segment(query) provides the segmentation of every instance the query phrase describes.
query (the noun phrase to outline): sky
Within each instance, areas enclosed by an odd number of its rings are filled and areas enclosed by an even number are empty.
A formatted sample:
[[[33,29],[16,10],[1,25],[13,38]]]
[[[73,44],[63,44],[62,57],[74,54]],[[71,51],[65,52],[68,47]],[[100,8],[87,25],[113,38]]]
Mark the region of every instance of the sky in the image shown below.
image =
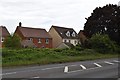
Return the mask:
[[[118,6],[118,3],[120,0],[0,0],[0,25],[6,26],[10,33],[13,33],[20,22],[22,22],[22,26],[27,27],[39,28],[43,28],[47,30],[48,31],[52,25],[64,27],[73,28],[77,33],[81,30],[83,30],[84,25],[86,22],[85,18],[88,18],[96,7],[102,7],[106,5],[107,4],[117,4]]]

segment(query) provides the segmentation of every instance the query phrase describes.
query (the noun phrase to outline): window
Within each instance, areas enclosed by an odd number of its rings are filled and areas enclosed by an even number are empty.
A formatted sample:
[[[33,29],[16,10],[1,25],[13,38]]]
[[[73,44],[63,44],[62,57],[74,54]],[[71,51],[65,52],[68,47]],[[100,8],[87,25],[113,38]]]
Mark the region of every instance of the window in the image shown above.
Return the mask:
[[[73,31],[72,36],[75,37],[75,32],[74,33]]]
[[[41,39],[39,37],[38,42],[39,43],[41,43]]]
[[[70,33],[71,32],[67,31],[66,36],[70,37]]]
[[[69,44],[71,42],[69,39]]]
[[[49,44],[49,39],[46,39],[45,42],[47,44]]]
[[[33,38],[29,38],[30,41],[33,41]]]
[[[77,41],[75,39],[74,43],[77,44]]]
[[[68,40],[64,40],[65,44],[67,41]]]
[[[2,37],[1,38],[1,42],[4,42],[4,39],[6,38]]]

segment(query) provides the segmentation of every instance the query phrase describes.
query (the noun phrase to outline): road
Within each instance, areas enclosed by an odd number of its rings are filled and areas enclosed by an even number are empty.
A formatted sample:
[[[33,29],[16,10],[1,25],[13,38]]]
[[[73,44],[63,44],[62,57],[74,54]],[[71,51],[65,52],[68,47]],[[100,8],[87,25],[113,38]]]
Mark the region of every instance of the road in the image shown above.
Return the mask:
[[[3,78],[3,79],[8,78],[24,78],[31,79],[48,78],[118,78],[119,74],[118,76],[119,71],[118,73],[119,66],[118,66],[120,62],[117,58],[114,58],[110,59],[103,59],[88,61],[73,62],[67,63],[57,64],[53,64],[37,66],[22,67],[14,68],[3,68],[2,74],[1,74]]]

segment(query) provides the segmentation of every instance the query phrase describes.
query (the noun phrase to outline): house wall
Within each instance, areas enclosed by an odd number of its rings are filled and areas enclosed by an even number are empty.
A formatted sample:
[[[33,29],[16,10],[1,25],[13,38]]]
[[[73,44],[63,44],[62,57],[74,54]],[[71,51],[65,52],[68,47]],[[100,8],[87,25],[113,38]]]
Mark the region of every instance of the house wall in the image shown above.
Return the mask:
[[[22,39],[20,40],[25,40],[27,38],[24,37],[19,29],[19,26],[18,26],[15,32],[15,34],[16,34]]]
[[[0,29],[0,48],[4,47],[4,44],[3,43],[8,36],[10,35],[6,27],[5,28],[3,27],[3,29]],[[2,38],[4,38],[4,41],[2,42]],[[6,33],[6,35],[3,35],[4,33]],[[3,30],[3,29],[5,29]]]
[[[2,40],[3,37],[1,35],[0,40],[0,48],[4,47]]]
[[[2,48],[2,43],[1,38],[3,37],[0,37],[0,48]]]
[[[33,43],[39,48],[44,48],[42,47],[47,48],[52,48],[52,39],[51,38],[47,39],[50,41],[48,42],[50,43],[46,44],[46,42],[45,42],[47,38],[40,38],[41,40],[41,43],[38,43],[39,39],[38,41],[39,38],[34,38],[33,39]]]
[[[53,48],[57,48],[62,42],[62,39],[53,27],[51,27],[51,29],[49,31],[50,36],[52,37],[53,43]]]
[[[8,36],[2,36],[4,37],[0,37],[0,48],[4,47],[4,45],[5,47],[4,42],[7,37]],[[4,41],[2,43],[2,38],[4,38]]]
[[[79,35],[79,39],[82,45],[83,43],[84,45],[85,40],[87,40],[86,36],[82,33],[84,32],[81,32],[77,35]]]
[[[69,42],[75,46],[79,43],[79,39],[64,39],[63,40],[64,43],[65,41],[66,40],[66,42],[67,42],[71,41]],[[76,40],[76,44],[75,42]]]

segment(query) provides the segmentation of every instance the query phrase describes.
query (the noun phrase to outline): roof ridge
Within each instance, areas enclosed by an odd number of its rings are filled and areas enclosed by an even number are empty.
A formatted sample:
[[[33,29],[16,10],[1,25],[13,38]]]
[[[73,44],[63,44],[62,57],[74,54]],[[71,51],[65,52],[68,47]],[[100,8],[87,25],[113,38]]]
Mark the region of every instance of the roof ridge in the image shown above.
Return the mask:
[[[23,28],[32,29],[42,30],[46,30],[43,28],[37,28],[31,27],[27,27],[21,26],[23,27],[18,26],[19,28]]]
[[[2,25],[1,25],[0,27],[4,27],[2,28],[7,27]]]
[[[52,27],[62,28],[67,29],[72,29],[75,30],[72,28],[70,28],[58,26],[52,25]]]

